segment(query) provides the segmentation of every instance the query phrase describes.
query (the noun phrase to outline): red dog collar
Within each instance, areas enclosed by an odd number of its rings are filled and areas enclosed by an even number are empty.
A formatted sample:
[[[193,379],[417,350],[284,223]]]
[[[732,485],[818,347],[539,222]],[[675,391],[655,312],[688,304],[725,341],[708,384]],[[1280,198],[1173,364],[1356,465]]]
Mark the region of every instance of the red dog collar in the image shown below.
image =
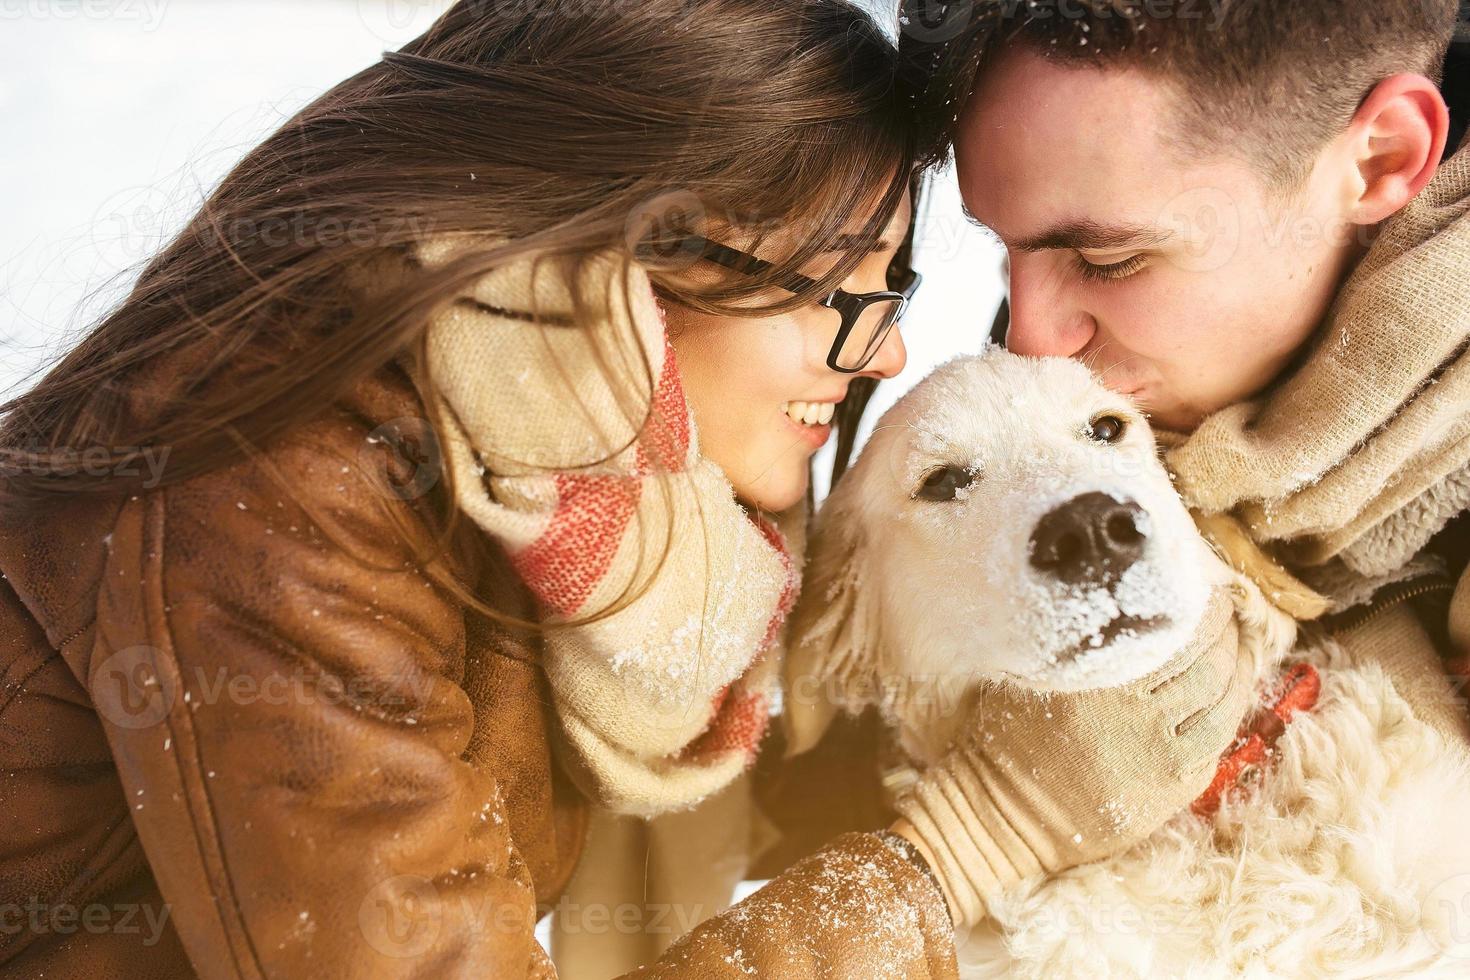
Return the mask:
[[[1260,705],[1245,719],[1232,746],[1223,754],[1214,778],[1209,787],[1190,807],[1197,816],[1208,817],[1216,812],[1224,796],[1233,789],[1243,789],[1258,782],[1277,741],[1296,712],[1310,710],[1316,705],[1321,687],[1319,674],[1311,664],[1300,663],[1288,667],[1265,694]]]

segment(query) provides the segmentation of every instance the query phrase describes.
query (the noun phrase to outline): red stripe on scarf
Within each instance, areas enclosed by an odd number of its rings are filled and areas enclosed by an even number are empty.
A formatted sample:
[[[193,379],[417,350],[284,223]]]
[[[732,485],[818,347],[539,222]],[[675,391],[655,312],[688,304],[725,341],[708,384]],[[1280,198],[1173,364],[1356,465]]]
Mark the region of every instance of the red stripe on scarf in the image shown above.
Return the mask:
[[[798,596],[800,582],[798,574],[779,529],[759,514],[749,513],[750,518],[776,552],[782,564],[785,578],[775,611],[768,623],[766,631],[760,646],[761,651],[767,650],[775,640]]]
[[[691,437],[689,411],[676,361],[674,348],[665,336],[663,371],[653,394],[650,416],[639,447],[639,472],[645,472],[649,461],[663,470],[679,472],[685,468]]]
[[[634,454],[634,476],[586,476],[556,473],[557,504],[546,531],[512,558],[513,566],[543,605],[555,615],[569,618],[581,608],[609,568],[636,509],[641,493],[640,477],[649,473],[653,465],[670,472],[684,471],[691,440],[689,412],[672,346],[665,336],[664,366],[652,399],[649,418]]]
[[[764,694],[740,690],[732,695],[731,687],[727,686],[714,698],[714,716],[708,728],[680,753],[680,758],[695,758],[741,750],[748,761],[753,761],[770,720],[770,702]]]
[[[779,529],[759,514],[748,511],[747,516],[767,540],[781,561],[786,579],[755,659],[742,677],[719,691],[712,701],[711,710],[712,719],[707,730],[680,753],[681,758],[736,751],[742,752],[748,762],[753,761],[770,721],[770,700],[764,693],[747,691],[743,687],[744,678],[770,649],[795,602],[799,588],[799,577]]]
[[[585,602],[610,565],[638,503],[641,487],[638,478],[614,476],[572,476],[559,473],[555,479],[558,501],[549,526],[536,541],[512,557],[512,564],[527,585],[550,612],[565,617],[573,615]]]

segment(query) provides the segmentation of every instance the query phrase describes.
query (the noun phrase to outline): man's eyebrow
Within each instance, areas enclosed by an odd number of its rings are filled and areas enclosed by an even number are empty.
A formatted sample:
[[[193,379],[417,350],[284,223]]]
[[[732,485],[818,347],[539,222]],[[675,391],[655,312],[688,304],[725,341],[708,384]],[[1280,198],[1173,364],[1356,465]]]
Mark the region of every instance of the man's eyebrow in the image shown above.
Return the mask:
[[[1102,251],[1150,247],[1162,244],[1171,237],[1171,233],[1150,227],[1130,224],[1105,224],[1084,219],[1063,224],[1040,234],[1017,241],[1012,247],[1016,251],[1033,252],[1065,249]]]

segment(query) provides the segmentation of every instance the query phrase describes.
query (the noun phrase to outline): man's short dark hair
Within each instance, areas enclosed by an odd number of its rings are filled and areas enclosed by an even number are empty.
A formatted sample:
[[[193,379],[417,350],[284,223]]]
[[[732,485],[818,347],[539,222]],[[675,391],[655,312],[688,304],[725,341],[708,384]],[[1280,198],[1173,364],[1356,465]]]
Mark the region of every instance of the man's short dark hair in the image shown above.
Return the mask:
[[[1375,85],[1394,74],[1413,71],[1439,81],[1440,68],[1457,25],[1458,0],[904,0],[901,43],[906,55],[931,77],[921,111],[932,138],[931,157],[942,158],[952,143],[965,102],[981,73],[999,54],[1018,45],[1068,66],[1136,69],[1159,77],[1172,87],[1183,106],[1175,127],[1187,147],[1209,153],[1235,144],[1278,183],[1291,184],[1304,177],[1320,149],[1344,129]]]

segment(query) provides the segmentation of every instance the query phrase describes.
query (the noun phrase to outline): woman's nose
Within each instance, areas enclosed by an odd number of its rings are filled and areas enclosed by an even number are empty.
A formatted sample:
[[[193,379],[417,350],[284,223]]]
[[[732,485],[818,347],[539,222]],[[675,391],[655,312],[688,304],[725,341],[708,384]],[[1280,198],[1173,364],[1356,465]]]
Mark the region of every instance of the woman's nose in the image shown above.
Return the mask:
[[[892,378],[901,372],[906,364],[907,354],[901,335],[900,324],[895,324],[889,331],[873,358],[860,374],[881,379]]]

